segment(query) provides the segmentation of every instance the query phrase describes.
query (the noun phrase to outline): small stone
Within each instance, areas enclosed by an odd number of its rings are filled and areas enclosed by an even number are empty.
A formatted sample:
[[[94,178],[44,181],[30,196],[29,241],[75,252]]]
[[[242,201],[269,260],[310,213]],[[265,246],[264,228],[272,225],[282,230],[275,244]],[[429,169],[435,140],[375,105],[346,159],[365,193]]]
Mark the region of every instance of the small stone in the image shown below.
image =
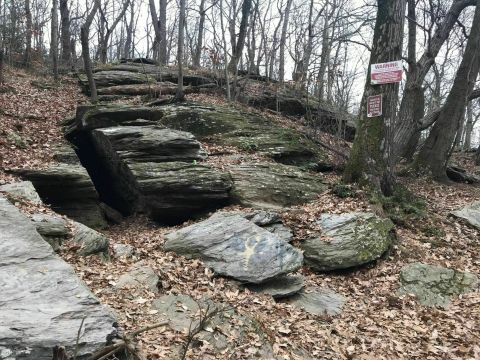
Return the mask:
[[[266,282],[261,284],[255,285],[249,285],[248,288],[250,290],[258,293],[271,295],[273,298],[278,299],[288,297],[297,293],[304,287],[304,280],[303,276],[283,276]]]
[[[75,225],[74,235],[72,241],[80,245],[79,254],[85,256],[96,254],[102,254],[107,255],[108,253],[109,241],[107,237],[100,233],[80,223],[75,222],[74,227]]]
[[[58,250],[62,244],[69,235],[69,229],[67,225],[67,221],[59,217],[45,214],[36,214],[32,216],[32,220],[35,226],[38,233],[51,245],[54,250]]]
[[[135,253],[136,251],[134,247],[130,245],[126,244],[114,244],[113,247],[114,256],[117,258],[126,257],[124,258],[132,257]]]
[[[121,275],[116,283],[115,287],[119,289],[127,287],[141,288],[145,288],[155,293],[158,293],[158,286],[159,278],[153,269],[147,266],[142,262],[138,262],[140,263],[135,264],[131,270],[125,274]]]
[[[313,288],[305,289],[281,302],[287,303],[302,309],[307,312],[316,315],[331,315],[331,316],[340,314],[343,306],[346,300],[344,297],[327,288]]]

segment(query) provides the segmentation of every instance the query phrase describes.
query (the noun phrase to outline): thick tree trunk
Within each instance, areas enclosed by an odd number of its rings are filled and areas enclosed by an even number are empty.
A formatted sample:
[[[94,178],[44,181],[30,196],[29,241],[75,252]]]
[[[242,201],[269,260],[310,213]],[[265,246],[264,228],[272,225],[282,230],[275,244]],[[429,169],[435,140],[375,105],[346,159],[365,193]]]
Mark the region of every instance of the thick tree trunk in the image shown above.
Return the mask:
[[[374,33],[373,42],[364,94],[362,98],[357,131],[352,150],[344,174],[344,180],[350,182],[364,182],[386,195],[392,195],[394,188],[393,166],[391,162],[392,156],[392,134],[398,98],[399,84],[371,85],[370,80],[371,64],[380,63],[397,60],[401,58],[403,43],[403,33],[405,13],[405,0],[378,0],[378,10]],[[367,104],[368,96],[381,95],[383,100],[383,116],[367,118]]]
[[[4,55],[3,44],[0,44],[0,85],[4,84]]]
[[[24,58],[24,66],[28,68],[31,66],[31,62],[32,42],[32,15],[30,7],[30,0],[25,0],[25,7],[26,27],[26,31],[25,35],[26,39],[26,44]]]
[[[53,68],[53,72],[55,80],[58,80],[58,0],[53,0],[52,5],[51,31],[51,39],[50,50],[52,61]]]
[[[279,70],[279,80],[280,84],[284,84],[285,66],[285,53],[286,37],[287,33],[290,14],[290,10],[293,0],[288,0],[286,5],[284,14],[283,19],[282,29],[280,41],[280,47]]]
[[[126,37],[123,52],[123,57],[126,58],[134,57],[132,53],[133,36],[135,24],[134,25],[135,6],[134,8],[135,2],[136,1],[131,1],[130,8],[130,18],[129,23],[126,27]]]
[[[236,73],[239,61],[242,55],[246,37],[247,33],[248,21],[251,10],[252,0],[244,0],[242,7],[242,17],[240,25],[238,37],[235,44],[232,48],[232,56],[228,68],[231,73]]]
[[[480,0],[477,0],[477,5],[470,34],[460,66],[456,74],[453,85],[440,114],[431,131],[416,160],[416,167],[429,170],[434,178],[440,180],[446,180],[446,164],[451,154],[455,138],[463,118],[469,95],[472,93],[476,79],[478,75],[480,66],[480,29]]]
[[[203,46],[204,28],[206,14],[205,13],[205,0],[201,0],[200,3],[199,13],[200,17],[199,20],[199,24],[197,40],[194,57],[193,60],[193,67],[195,68],[199,68],[200,64],[201,54]]]
[[[180,8],[178,36],[177,60],[178,66],[178,80],[176,96],[177,101],[183,101],[185,97],[183,85],[183,65],[184,43],[185,17],[186,7],[186,0],[180,0]]]
[[[435,62],[435,59],[444,43],[449,36],[450,32],[457,21],[460,14],[466,7],[476,5],[476,0],[454,0],[449,10],[441,23],[437,26],[428,46],[418,62],[415,63],[414,69],[415,73],[408,77],[405,86],[405,95],[402,99],[394,134],[394,163],[397,163],[408,151],[408,147],[412,143],[411,138],[416,136],[416,134],[419,130],[418,118],[414,117],[415,109],[414,105],[416,102],[416,96],[421,88],[426,76]]]
[[[82,26],[80,30],[80,34],[82,50],[82,55],[84,63],[84,69],[88,80],[89,86],[90,91],[91,101],[95,103],[98,99],[96,85],[93,76],[92,64],[91,63],[89,45],[89,30],[94,17],[97,11],[100,6],[100,0],[94,0],[94,4],[85,22]]]
[[[468,102],[467,107],[467,118],[465,132],[465,136],[463,146],[463,151],[469,151],[471,148],[471,138],[473,130],[474,124],[473,115],[473,111],[471,102]]]
[[[70,18],[68,6],[68,0],[60,0],[60,6],[61,28],[61,58],[63,66],[70,66],[72,63],[72,39],[70,29]]]

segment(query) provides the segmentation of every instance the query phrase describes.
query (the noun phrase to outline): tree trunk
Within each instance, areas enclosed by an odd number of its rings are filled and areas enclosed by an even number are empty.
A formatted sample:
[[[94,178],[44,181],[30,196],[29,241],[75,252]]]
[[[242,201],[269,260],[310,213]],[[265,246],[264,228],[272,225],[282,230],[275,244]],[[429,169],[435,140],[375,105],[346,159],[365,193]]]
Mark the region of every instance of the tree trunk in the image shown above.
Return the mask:
[[[4,53],[3,44],[0,44],[0,85],[3,85],[4,83]]]
[[[51,38],[50,51],[52,60],[53,70],[54,77],[57,82],[58,78],[58,0],[53,0],[52,3],[51,34]]]
[[[467,105],[467,118],[465,132],[465,137],[463,145],[463,151],[469,151],[471,148],[471,138],[473,130],[474,124],[473,115],[473,111],[471,102],[469,101]]]
[[[62,51],[61,54],[61,58],[63,66],[70,66],[72,63],[72,39],[70,29],[70,18],[68,6],[68,0],[60,0],[60,6],[61,28],[61,47]]]
[[[407,77],[404,96],[402,99],[394,134],[394,163],[396,163],[406,154],[408,145],[412,143],[411,139],[419,130],[419,125],[415,116],[416,110],[415,109],[416,97],[419,93],[419,90],[422,86],[426,76],[435,63],[435,59],[444,43],[447,39],[459,16],[463,10],[468,6],[476,5],[476,0],[454,0],[449,10],[437,27],[424,53],[421,57],[419,61],[415,63],[415,74]]]
[[[378,0],[378,10],[373,39],[373,43],[364,93],[362,98],[356,136],[350,156],[344,174],[344,180],[348,182],[363,182],[372,186],[375,190],[380,191],[387,196],[393,194],[394,186],[393,166],[391,162],[392,156],[392,132],[398,98],[399,84],[371,85],[370,80],[371,64],[380,63],[397,60],[401,58],[403,43],[403,33],[405,13],[405,0]],[[374,95],[382,95],[383,103],[383,116],[367,118],[367,98]]]
[[[463,119],[469,95],[472,93],[476,79],[478,75],[480,66],[480,54],[478,50],[480,47],[480,0],[477,0],[477,5],[470,33],[460,67],[457,71],[452,88],[448,96],[440,114],[431,131],[416,160],[416,167],[429,170],[434,178],[438,180],[446,180],[446,165],[454,145],[455,136]]]
[[[178,33],[178,45],[177,52],[178,74],[178,80],[176,96],[176,101],[183,101],[185,97],[183,85],[183,65],[184,43],[185,17],[186,7],[186,0],[180,0],[180,10],[178,28],[179,26]]]
[[[24,57],[24,66],[28,68],[31,66],[31,62],[32,40],[32,15],[30,7],[30,0],[25,0],[25,6],[26,28],[26,45]]]
[[[135,1],[131,1],[130,8],[130,20],[128,25],[126,25],[126,37],[123,52],[123,57],[126,58],[135,57],[132,55],[131,57],[133,39],[134,27],[134,13],[135,15],[134,9]]]
[[[279,80],[280,84],[284,84],[285,68],[285,52],[286,38],[288,27],[290,12],[290,10],[293,0],[287,0],[287,3],[285,9],[283,22],[282,27],[282,31],[280,41],[280,47],[279,70]]]
[[[235,44],[232,48],[232,56],[228,67],[230,72],[236,73],[239,61],[242,55],[246,37],[249,17],[251,10],[252,0],[244,0],[242,7],[242,17],[240,25],[238,37]]]
[[[126,0],[123,2],[123,6],[120,12],[110,27],[107,26],[106,31],[99,46],[100,50],[100,60],[102,64],[106,64],[107,60],[108,47],[109,45],[110,38],[116,27],[125,14],[128,8],[130,1],[131,0]]]
[[[95,14],[100,6],[100,0],[94,0],[94,4],[91,11],[88,15],[86,20],[80,30],[81,43],[82,49],[82,55],[84,63],[84,69],[88,80],[90,91],[91,100],[94,104],[98,99],[97,93],[96,86],[93,76],[92,64],[91,63],[89,45],[89,30]]]
[[[200,64],[201,54],[203,46],[203,42],[205,17],[206,16],[205,11],[205,0],[201,0],[200,5],[199,14],[200,12],[199,24],[197,42],[195,50],[195,52],[193,60],[193,67],[195,68],[199,68]]]

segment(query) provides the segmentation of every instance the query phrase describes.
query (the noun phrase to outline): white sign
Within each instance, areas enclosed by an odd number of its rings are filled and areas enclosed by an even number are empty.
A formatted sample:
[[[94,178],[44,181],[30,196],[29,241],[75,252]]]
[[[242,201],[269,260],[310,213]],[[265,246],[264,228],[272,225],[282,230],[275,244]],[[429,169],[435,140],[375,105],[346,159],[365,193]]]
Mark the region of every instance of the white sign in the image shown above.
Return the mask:
[[[371,65],[371,85],[377,85],[393,83],[397,83],[402,81],[403,72],[402,60],[384,63],[374,64]]]

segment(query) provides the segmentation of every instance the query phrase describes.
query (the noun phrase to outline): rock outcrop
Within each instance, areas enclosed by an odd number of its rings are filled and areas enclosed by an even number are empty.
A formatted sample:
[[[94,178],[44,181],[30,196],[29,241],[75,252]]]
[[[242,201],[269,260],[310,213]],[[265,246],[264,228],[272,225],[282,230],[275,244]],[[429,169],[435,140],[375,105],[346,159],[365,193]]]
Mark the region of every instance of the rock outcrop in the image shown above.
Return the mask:
[[[393,228],[393,223],[388,219],[383,219],[378,217],[372,213],[352,212],[353,213],[335,214],[323,214],[318,222],[321,228],[322,236],[306,240],[302,245],[304,251],[305,263],[316,271],[327,271],[350,268],[368,263],[377,259],[385,253],[392,243],[393,238],[390,233]]]
[[[63,164],[53,165],[45,169],[14,169],[11,172],[27,180],[31,181],[43,201],[47,204],[51,205],[52,210],[58,213],[69,217],[88,226],[95,228],[102,228],[106,226],[106,222],[99,206],[99,196],[86,170],[81,165]]]
[[[83,318],[84,321],[78,345],[77,359],[84,360],[107,343],[107,339],[116,331],[115,326],[116,320],[113,316],[84,285],[77,277],[71,267],[53,253],[52,249],[35,230],[34,224],[4,198],[0,196],[0,290],[2,295],[0,301],[0,353],[4,359],[22,359],[51,360],[54,346],[64,346],[69,354],[73,355],[76,345],[77,335]]]
[[[232,191],[232,197],[234,201],[242,205],[249,207],[268,209],[278,209],[307,202],[316,198],[319,193],[326,190],[326,186],[321,182],[321,178],[311,175],[306,172],[300,170],[296,167],[281,164],[267,163],[247,163],[230,167],[228,169],[234,181],[234,187]]]
[[[43,238],[46,241],[50,244],[55,251],[59,249],[59,248],[68,237],[70,233],[70,231],[67,225],[67,221],[61,218],[61,217],[44,214],[34,214],[31,219],[34,224],[37,231]]]
[[[221,217],[217,215],[206,220],[181,229],[166,235],[166,241],[164,247],[165,251],[173,251],[181,255],[188,257],[201,259],[218,274],[230,277],[248,283],[261,283],[294,271],[301,267],[303,258],[301,252],[268,231],[237,215]]]
[[[18,199],[31,202],[34,204],[42,204],[42,201],[35,188],[32,183],[33,182],[27,181],[23,181],[19,182],[16,182],[0,186],[0,192],[5,193],[8,198],[14,201]]]
[[[480,202],[475,202],[451,213],[454,216],[460,219],[461,219],[470,225],[480,230]]]
[[[421,304],[427,306],[432,306],[447,307],[453,297],[465,293],[475,290],[479,285],[478,277],[472,273],[456,271],[456,270],[434,265],[430,265],[419,263],[412,263],[402,268],[400,275],[401,286],[399,290],[399,295],[410,294],[414,294]]]

